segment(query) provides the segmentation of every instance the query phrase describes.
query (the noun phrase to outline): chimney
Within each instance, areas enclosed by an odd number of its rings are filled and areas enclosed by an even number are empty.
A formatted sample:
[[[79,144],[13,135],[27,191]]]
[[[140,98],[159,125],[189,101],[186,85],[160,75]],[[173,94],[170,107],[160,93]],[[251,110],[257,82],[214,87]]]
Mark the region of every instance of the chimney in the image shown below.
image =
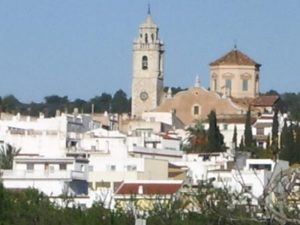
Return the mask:
[[[139,185],[138,188],[138,194],[143,194],[143,185]]]
[[[74,108],[73,111],[73,115],[76,117],[77,116],[79,111],[78,108]]]
[[[56,110],[56,117],[59,117],[61,113],[60,114],[60,110]]]
[[[39,114],[39,118],[43,119],[44,117],[44,115],[41,111]]]

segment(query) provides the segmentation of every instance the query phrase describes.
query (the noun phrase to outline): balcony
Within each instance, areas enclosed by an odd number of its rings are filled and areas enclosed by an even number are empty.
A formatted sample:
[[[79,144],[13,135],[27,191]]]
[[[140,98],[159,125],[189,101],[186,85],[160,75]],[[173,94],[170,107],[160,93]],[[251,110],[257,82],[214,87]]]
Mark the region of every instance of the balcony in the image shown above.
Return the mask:
[[[87,173],[82,171],[71,171],[71,176],[72,180],[87,180],[88,178]]]
[[[79,171],[56,170],[51,171],[51,170],[21,170],[2,170],[1,173],[2,177],[0,177],[4,180],[44,180],[42,179],[49,180],[61,180],[70,181],[74,179],[77,180],[87,180],[87,176],[86,173]]]

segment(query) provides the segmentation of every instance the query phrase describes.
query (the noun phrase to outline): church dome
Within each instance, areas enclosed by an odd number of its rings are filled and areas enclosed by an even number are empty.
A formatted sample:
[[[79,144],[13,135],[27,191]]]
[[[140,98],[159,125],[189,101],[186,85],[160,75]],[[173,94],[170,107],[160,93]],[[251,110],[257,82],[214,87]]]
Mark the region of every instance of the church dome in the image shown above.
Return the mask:
[[[260,64],[256,62],[245,54],[240,51],[236,49],[234,49],[220,58],[209,64],[211,65],[210,66],[230,65],[239,65],[254,66],[258,67],[262,66]]]

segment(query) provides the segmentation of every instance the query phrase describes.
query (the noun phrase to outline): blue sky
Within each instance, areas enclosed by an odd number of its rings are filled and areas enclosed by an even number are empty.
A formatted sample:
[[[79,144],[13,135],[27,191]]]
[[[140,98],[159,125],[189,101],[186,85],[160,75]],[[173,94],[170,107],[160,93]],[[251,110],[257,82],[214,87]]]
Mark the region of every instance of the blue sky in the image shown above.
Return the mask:
[[[138,33],[138,27],[146,17],[147,6],[150,1],[153,19],[160,26],[160,36],[166,45],[165,66],[165,86],[186,87],[192,87],[197,73],[200,77],[202,86],[208,87],[209,81],[209,68],[208,64],[231,50],[236,42],[239,49],[258,62],[262,64],[261,73],[261,92],[274,89],[280,92],[298,92],[300,85],[300,12],[300,1],[296,0],[283,1],[265,0],[254,0],[248,1],[234,0],[92,0],[0,0],[0,95],[14,94],[22,102],[42,101],[45,96],[55,94],[68,96],[72,100],[76,98],[89,99],[104,92],[112,93],[121,88],[130,96],[132,72],[132,42]]]

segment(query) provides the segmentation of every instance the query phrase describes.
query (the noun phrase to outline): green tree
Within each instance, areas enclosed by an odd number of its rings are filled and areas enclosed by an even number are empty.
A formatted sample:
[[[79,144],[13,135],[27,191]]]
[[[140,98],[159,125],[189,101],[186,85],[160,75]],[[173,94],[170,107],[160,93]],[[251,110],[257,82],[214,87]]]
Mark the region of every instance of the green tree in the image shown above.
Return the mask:
[[[207,137],[205,129],[201,121],[196,121],[195,125],[194,126],[190,126],[185,130],[188,131],[188,137],[187,142],[188,140],[188,145],[183,149],[189,153],[194,153],[205,152],[207,143]]]
[[[8,96],[4,96],[2,99],[1,105],[2,111],[10,113],[15,113],[17,110],[20,104],[20,103],[17,98],[13,95],[6,95]]]
[[[114,95],[111,102],[111,108],[113,113],[125,113],[130,111],[130,106],[129,101],[126,94],[123,90],[119,89]]]
[[[223,151],[225,150],[224,143],[224,138],[220,131],[218,126],[217,125],[217,120],[215,111],[211,111],[209,115],[208,116],[209,125],[208,134],[208,139],[207,150],[210,152],[216,152]]]
[[[295,158],[294,151],[295,148],[294,143],[294,134],[293,125],[291,122],[289,126],[287,126],[287,122],[285,120],[281,135],[281,142],[280,159],[281,159],[289,161],[291,164],[295,162]]]
[[[273,117],[272,128],[272,136],[271,147],[270,144],[270,138],[268,135],[267,149],[270,149],[272,152],[273,158],[276,159],[277,159],[279,151],[279,145],[278,147],[279,141],[278,133],[279,131],[278,112],[278,111],[279,110],[275,109]]]
[[[294,154],[295,160],[296,163],[300,163],[300,127],[298,122],[295,128],[295,139],[294,150],[295,156]]]
[[[242,136],[240,141],[239,148],[240,151],[243,151],[245,146],[244,145],[244,137]]]
[[[288,111],[290,112],[291,119],[298,121],[300,121],[300,92],[297,93],[287,92],[283,94],[282,93],[281,97],[288,107]]]
[[[237,147],[237,128],[235,124],[234,129],[234,131],[232,139],[233,146],[236,151]]]
[[[278,131],[279,127],[278,116],[278,110],[275,110],[273,117],[272,128],[272,145],[274,146],[278,146]]]
[[[61,96],[55,95],[50,95],[52,96],[47,96],[43,99],[45,99],[45,108],[44,112],[46,116],[51,117],[55,116],[57,110],[64,111],[68,111],[70,110],[69,105],[69,101],[67,96],[59,97]]]
[[[2,145],[0,151],[0,168],[5,169],[12,169],[13,163],[13,158],[18,155],[21,149],[17,149],[13,146],[9,144],[5,144],[7,145]]]
[[[106,111],[109,112],[111,111],[111,105],[112,97],[111,95],[106,93],[102,93],[101,96],[96,96],[90,100],[90,104],[92,105],[93,103],[94,107],[94,112],[97,113],[102,113]]]
[[[245,128],[244,133],[244,137],[245,147],[247,147],[248,148],[253,146],[253,137],[252,133],[251,118],[251,109],[249,105],[249,107],[246,115]]]

